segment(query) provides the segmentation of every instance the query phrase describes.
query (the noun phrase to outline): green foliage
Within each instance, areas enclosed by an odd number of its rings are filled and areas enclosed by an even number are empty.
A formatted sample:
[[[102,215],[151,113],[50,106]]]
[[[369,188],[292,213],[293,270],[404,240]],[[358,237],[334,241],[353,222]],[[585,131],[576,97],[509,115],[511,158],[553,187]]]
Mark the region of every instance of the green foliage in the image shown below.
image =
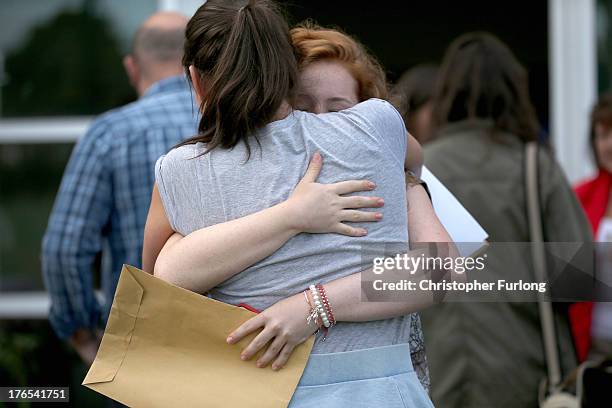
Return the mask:
[[[5,333],[0,338],[0,350],[3,350],[0,354],[0,367],[7,372],[5,373],[16,382],[13,386],[27,386],[27,367],[22,357],[33,352],[39,344],[39,340],[34,333]]]
[[[92,391],[81,385],[87,369],[74,351],[56,337],[46,320],[0,320],[0,385],[14,387],[70,387],[70,404],[62,403],[56,406],[70,406],[94,408],[100,408],[108,406],[106,398]],[[55,406],[55,404],[43,404],[26,402],[15,404],[9,403],[5,405],[0,402],[0,408],[6,406],[24,408],[32,406]]]
[[[5,68],[7,79],[2,93],[4,116],[65,115],[96,114],[134,99],[135,95],[123,70],[118,44],[106,21],[90,12],[84,11],[66,11],[59,14],[49,21],[33,29],[23,46],[7,55]]]

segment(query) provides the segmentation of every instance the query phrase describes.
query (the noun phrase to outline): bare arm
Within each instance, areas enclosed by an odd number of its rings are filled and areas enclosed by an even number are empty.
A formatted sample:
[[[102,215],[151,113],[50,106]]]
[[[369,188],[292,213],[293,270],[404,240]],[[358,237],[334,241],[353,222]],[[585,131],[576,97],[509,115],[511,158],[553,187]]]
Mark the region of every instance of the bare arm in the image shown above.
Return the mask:
[[[160,252],[168,240],[174,233],[166,216],[164,208],[158,191],[157,184],[154,184],[150,207],[145,226],[144,235],[142,264],[143,270],[152,273],[157,259]]]
[[[404,302],[361,302],[361,272],[329,282],[324,286],[329,298],[333,301],[335,314],[338,321],[366,321],[390,318],[399,316],[418,311],[430,306],[434,303],[432,294],[419,291],[411,292],[411,296]],[[411,250],[417,247],[419,243],[438,243],[438,249],[445,252],[449,249],[448,255],[455,258],[458,254],[450,236],[439,220],[434,211],[429,198],[423,187],[419,185],[406,187],[409,205],[408,214],[408,220]],[[428,255],[426,250],[417,250],[416,252]]]
[[[421,175],[421,169],[423,165],[424,161],[422,149],[419,143],[412,135],[408,133],[407,136],[407,149],[405,162],[404,167],[405,170],[410,170],[420,177]]]

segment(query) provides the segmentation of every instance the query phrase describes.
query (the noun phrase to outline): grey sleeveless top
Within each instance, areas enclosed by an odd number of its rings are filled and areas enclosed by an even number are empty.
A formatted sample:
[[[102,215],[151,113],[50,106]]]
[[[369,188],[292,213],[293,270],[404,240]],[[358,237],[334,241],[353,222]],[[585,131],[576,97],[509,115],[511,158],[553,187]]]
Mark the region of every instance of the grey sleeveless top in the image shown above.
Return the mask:
[[[185,235],[202,228],[248,215],[286,200],[303,175],[314,152],[319,151],[325,161],[318,182],[331,183],[352,179],[370,179],[378,185],[376,191],[358,193],[382,196],[385,200],[381,222],[362,224],[370,231],[366,237],[355,238],[334,234],[298,234],[273,254],[210,290],[211,298],[231,304],[245,303],[262,310],[285,298],[298,293],[317,282],[325,283],[371,267],[371,259],[363,255],[362,247],[369,245],[394,245],[407,247],[408,243],[404,166],[406,147],[406,130],[401,116],[388,102],[372,98],[345,111],[318,115],[295,110],[285,118],[271,123],[257,132],[261,147],[250,137],[252,153],[248,161],[245,144],[241,143],[232,149],[219,148],[200,156],[206,147],[200,143],[178,147],[159,159],[156,165],[156,182],[169,222],[174,230]],[[312,353],[338,352],[410,342],[410,315],[390,319],[356,323],[340,322],[332,329],[324,342],[318,337]]]

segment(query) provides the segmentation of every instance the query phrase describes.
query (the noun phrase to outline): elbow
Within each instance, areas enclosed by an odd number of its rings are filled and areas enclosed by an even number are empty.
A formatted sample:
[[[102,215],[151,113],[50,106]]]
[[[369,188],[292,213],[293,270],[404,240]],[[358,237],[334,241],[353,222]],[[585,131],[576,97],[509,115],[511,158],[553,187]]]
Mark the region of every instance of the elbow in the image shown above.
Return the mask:
[[[182,273],[175,272],[182,269],[176,267],[176,265],[172,266],[167,262],[162,259],[158,258],[153,268],[153,276],[154,276],[170,284],[192,291],[199,293],[199,288],[191,281],[189,277]]]
[[[169,272],[167,266],[163,260],[163,259],[158,258],[155,263],[153,267],[148,269],[152,269],[153,272],[152,272],[154,276],[170,283],[173,283]]]
[[[42,241],[41,248],[41,252],[40,254],[43,265],[47,260],[54,259],[58,259],[61,257],[62,253],[60,249],[59,240],[51,237],[46,233]]]
[[[412,135],[408,133],[407,146],[407,150],[406,159],[404,165],[405,171],[412,170],[419,178],[421,174],[421,169],[424,164],[424,156],[422,148],[420,144]]]
[[[75,245],[59,245],[59,241],[44,238],[42,243],[40,255],[40,260],[43,272],[47,271],[49,267],[53,267],[55,269],[61,269],[66,265],[73,263],[78,257],[79,248]]]

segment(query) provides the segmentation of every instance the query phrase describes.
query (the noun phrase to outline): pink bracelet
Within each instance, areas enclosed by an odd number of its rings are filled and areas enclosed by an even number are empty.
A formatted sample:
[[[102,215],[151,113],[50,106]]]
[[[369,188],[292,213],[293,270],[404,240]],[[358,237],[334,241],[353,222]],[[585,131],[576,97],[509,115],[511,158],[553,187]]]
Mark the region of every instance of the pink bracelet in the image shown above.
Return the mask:
[[[331,305],[328,299],[324,288],[322,284],[317,284],[316,287],[320,293],[321,299],[328,317],[328,318],[330,324],[329,328],[330,327],[334,326],[336,323]]]

